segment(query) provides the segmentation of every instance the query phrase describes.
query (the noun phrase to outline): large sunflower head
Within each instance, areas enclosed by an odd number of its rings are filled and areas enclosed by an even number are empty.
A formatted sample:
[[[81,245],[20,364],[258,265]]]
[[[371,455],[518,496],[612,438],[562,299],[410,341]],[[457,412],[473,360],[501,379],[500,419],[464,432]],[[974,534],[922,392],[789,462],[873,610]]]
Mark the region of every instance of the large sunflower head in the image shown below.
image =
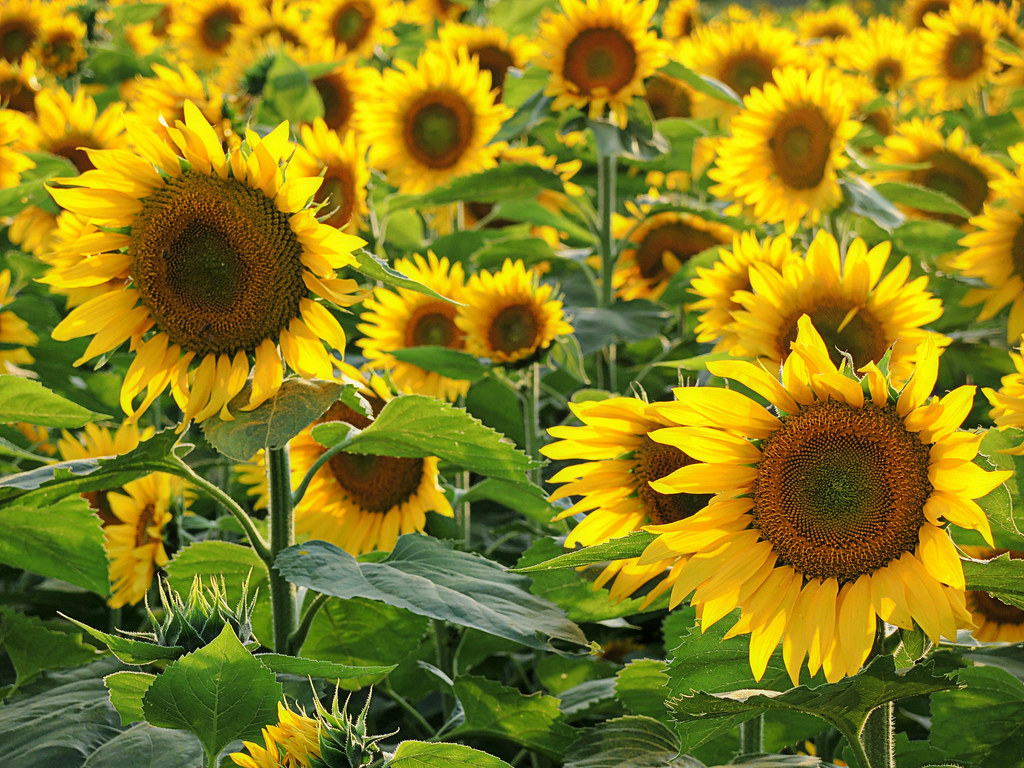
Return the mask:
[[[0,9],[0,59],[14,63],[24,58],[37,46],[45,19],[48,13],[47,5],[40,0],[7,0]]]
[[[428,47],[436,45],[446,50],[452,55],[456,55],[460,48],[465,48],[471,58],[475,58],[481,70],[490,73],[492,86],[500,95],[509,69],[514,68],[521,69],[536,56],[539,50],[538,45],[524,35],[511,36],[502,28],[494,26],[481,26],[450,22],[439,29],[437,41],[428,41]]]
[[[126,287],[113,289],[75,308],[52,332],[55,340],[94,336],[79,363],[110,351],[129,339],[135,355],[121,388],[121,406],[136,419],[168,385],[184,414],[183,424],[215,415],[232,418],[226,404],[243,389],[254,362],[254,374],[247,409],[254,408],[279,391],[286,365],[304,377],[333,378],[335,361],[327,346],[341,354],[345,345],[344,331],[318,297],[343,305],[353,303],[354,281],[338,279],[334,271],[355,262],[350,251],[363,242],[318,222],[308,205],[321,180],[288,173],[287,159],[292,151],[286,122],[263,138],[250,131],[241,147],[226,154],[216,133],[194,104],[185,103],[185,120],[169,131],[171,141],[162,141],[143,121],[125,121],[135,150],[102,150],[89,153],[97,168],[50,190],[59,205],[87,217],[104,230],[105,239],[83,242],[77,264],[51,269],[44,281],[57,290],[126,280]],[[141,405],[133,401],[145,391]]]
[[[561,520],[581,513],[587,515],[576,524],[565,541],[565,547],[591,546],[624,536],[646,524],[665,524],[688,518],[707,504],[711,497],[703,494],[664,494],[651,489],[651,483],[694,461],[678,448],[653,441],[649,433],[673,425],[645,402],[633,398],[615,397],[607,400],[569,404],[582,426],[555,426],[548,431],[557,440],[540,449],[549,459],[577,461],[559,470],[550,482],[564,484],[550,495],[552,501],[574,496],[577,500],[556,517]],[[595,589],[614,579],[610,592],[613,599],[624,599],[648,582],[664,574],[664,562],[641,566],[633,559],[612,561],[596,580]],[[670,578],[662,582],[666,587],[672,582]]]
[[[651,19],[657,7],[655,0],[638,0],[628,3],[611,0],[561,0],[561,12],[546,11],[541,20],[538,35],[542,51],[536,62],[552,74],[544,94],[556,97],[551,108],[560,110],[570,106],[586,110],[591,118],[600,117],[610,108],[614,122],[623,127],[627,123],[627,108],[635,96],[643,96],[645,80],[668,61],[668,43],[658,38],[650,28]]]
[[[12,275],[9,269],[0,270],[0,371],[5,373],[15,370],[16,366],[31,364],[35,360],[27,348],[38,344],[38,336],[30,330],[28,323],[12,311],[3,309],[15,299],[15,292],[11,287]]]
[[[301,125],[301,146],[297,148],[292,162],[295,172],[303,176],[317,176],[322,174],[323,182],[314,196],[314,203],[324,206],[319,219],[325,223],[352,233],[357,232],[364,217],[368,211],[366,200],[366,189],[370,176],[365,160],[365,151],[353,132],[342,135],[328,127],[324,120],[317,118],[312,125]]]
[[[489,75],[481,72],[477,63],[462,48],[455,57],[436,48],[423,52],[415,66],[403,61],[397,62],[397,69],[386,70],[373,97],[364,98],[357,107],[357,123],[370,149],[371,164],[387,173],[389,179],[403,193],[425,192],[455,177],[494,167],[501,144],[491,142],[512,111],[495,100]]]
[[[833,362],[839,364],[843,353],[849,354],[856,368],[879,362],[889,352],[890,380],[900,387],[914,370],[914,356],[926,336],[934,335],[937,346],[948,344],[949,340],[921,328],[942,316],[942,301],[926,290],[927,279],[924,275],[908,282],[912,262],[908,256],[886,272],[891,243],[883,242],[869,249],[863,240],[856,238],[841,255],[836,239],[827,232],[819,231],[802,260],[787,262],[781,270],[763,262],[750,267],[751,289],[734,292],[733,300],[743,307],[733,312],[734,322],[729,328],[745,353],[761,358],[770,370],[788,357],[802,317],[807,315],[823,338]]]
[[[200,71],[214,70],[218,65],[233,39],[246,27],[253,6],[240,0],[185,0],[175,8],[174,20],[167,29],[171,46],[175,49],[183,62]]]
[[[828,75],[823,67],[809,73],[799,67],[775,71],[773,82],[751,92],[744,100],[744,108],[730,123],[731,134],[719,145],[716,166],[707,173],[718,184],[711,189],[712,194],[736,201],[736,209],[749,208],[758,221],[768,223],[782,222],[792,232],[801,222],[816,223],[824,212],[838,206],[842,196],[836,172],[848,163],[844,153],[847,143],[859,130],[858,124],[851,116],[851,107],[838,80]]]
[[[971,590],[967,592],[966,603],[976,628],[970,633],[976,640],[984,642],[1024,643],[1024,610],[1007,604],[983,591]],[[1017,560],[1024,559],[1024,552],[1009,549],[974,546],[963,546],[964,554],[976,560],[988,560],[1009,553],[1010,559]]]
[[[456,324],[466,335],[466,350],[478,356],[487,357],[497,363],[510,363],[530,358],[536,353],[549,347],[557,336],[574,332],[571,326],[565,321],[561,301],[551,298],[553,287],[549,284],[539,284],[535,274],[527,270],[523,261],[505,260],[500,271],[493,274],[483,269],[471,277],[463,295],[464,306],[455,317]]]
[[[731,243],[735,231],[730,227],[707,220],[695,215],[677,211],[664,211],[651,215],[640,209],[635,209],[636,216],[627,217],[619,216],[613,219],[613,235],[623,238],[615,271],[612,278],[617,294],[624,299],[645,298],[656,300],[663,294],[671,278],[689,259],[710,248]]]
[[[871,651],[878,619],[909,630],[917,624],[934,643],[973,623],[965,604],[965,580],[960,558],[945,528],[947,522],[978,531],[991,543],[988,519],[976,502],[1013,473],[987,472],[973,462],[983,435],[957,431],[973,404],[974,386],[959,387],[941,399],[931,396],[938,373],[938,350],[929,338],[918,352],[916,368],[908,383],[898,392],[877,365],[865,365],[862,378],[833,364],[822,339],[805,316],[780,380],[758,365],[741,360],[708,363],[711,373],[740,383],[770,403],[772,410],[734,389],[696,387],[676,389],[676,402],[661,406],[661,414],[681,425],[651,434],[653,440],[681,448],[698,461],[651,485],[660,493],[715,493],[708,507],[685,521],[648,528],[659,535],[640,559],[641,564],[675,556],[687,559],[672,586],[672,606],[691,593],[705,629],[739,606],[742,616],[726,635],[750,634],[750,663],[758,680],[781,638],[784,662],[795,685],[805,658],[812,676],[821,668],[830,683],[858,671]]]
[[[390,47],[398,42],[391,28],[398,22],[402,7],[394,0],[330,0],[313,5],[310,12],[309,23],[312,39],[316,41],[329,41],[342,53],[350,53],[358,57],[369,57],[377,46]]]
[[[451,379],[397,359],[390,353],[394,350],[425,345],[464,349],[465,341],[463,332],[456,323],[456,304],[402,288],[395,291],[380,287],[365,301],[361,324],[357,327],[365,336],[357,341],[369,363],[375,369],[388,371],[391,381],[399,391],[417,393],[452,401],[468,391],[469,382]],[[432,252],[425,258],[417,254],[411,259],[400,259],[394,264],[397,270],[453,301],[463,302],[464,272],[460,263],[449,263],[447,258],[438,259]]]

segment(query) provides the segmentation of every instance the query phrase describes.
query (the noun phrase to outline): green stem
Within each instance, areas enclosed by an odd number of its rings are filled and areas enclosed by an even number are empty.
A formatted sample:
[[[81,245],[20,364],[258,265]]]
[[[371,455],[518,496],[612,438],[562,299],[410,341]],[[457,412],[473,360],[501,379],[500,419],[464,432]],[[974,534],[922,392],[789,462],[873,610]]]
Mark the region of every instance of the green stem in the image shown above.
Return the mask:
[[[740,755],[758,754],[763,751],[763,740],[762,736],[763,726],[763,715],[759,715],[739,725],[740,747]]]
[[[462,533],[464,543],[468,550],[472,548],[471,539],[471,503],[463,498],[459,503],[457,509],[457,518],[460,529]],[[471,486],[471,473],[468,471],[460,471],[457,475],[457,486],[459,490],[463,492],[463,495],[469,491]]]
[[[318,471],[336,455],[344,450],[347,446],[346,440],[342,440],[322,453],[311,466],[296,489],[291,495],[291,501],[292,507],[297,506],[304,496],[311,481]]]
[[[892,702],[888,702],[881,705],[871,712],[860,734],[860,741],[870,768],[895,768],[894,743],[894,706]]]
[[[429,736],[435,733],[433,728],[430,724],[416,708],[411,703],[398,693],[394,689],[386,677],[383,682],[383,686],[385,691],[395,702],[402,709],[419,725],[425,736]]]
[[[598,153],[598,234],[601,263],[599,307],[606,308],[611,307],[614,301],[612,279],[617,255],[612,234],[612,217],[616,204],[616,156]],[[615,345],[611,343],[601,352],[599,364],[599,379],[605,388],[611,391],[616,390],[615,371]]]
[[[522,390],[523,394],[525,453],[532,459],[537,460],[541,459],[539,451],[540,443],[539,405],[540,387],[540,367],[538,363],[534,363],[529,366],[526,383]],[[536,485],[541,485],[542,480],[539,469],[531,469],[529,473],[529,479]]]
[[[269,492],[270,550],[272,561],[285,549],[294,544],[294,519],[290,478],[290,470],[288,446],[280,448],[267,448],[265,452]],[[296,630],[295,587],[272,566],[269,568],[271,603],[273,616],[274,648],[278,653],[287,653],[289,640]]]
[[[330,599],[330,595],[322,594],[318,594],[306,610],[301,619],[299,625],[289,638],[286,653],[297,656],[306,638],[317,613]]]

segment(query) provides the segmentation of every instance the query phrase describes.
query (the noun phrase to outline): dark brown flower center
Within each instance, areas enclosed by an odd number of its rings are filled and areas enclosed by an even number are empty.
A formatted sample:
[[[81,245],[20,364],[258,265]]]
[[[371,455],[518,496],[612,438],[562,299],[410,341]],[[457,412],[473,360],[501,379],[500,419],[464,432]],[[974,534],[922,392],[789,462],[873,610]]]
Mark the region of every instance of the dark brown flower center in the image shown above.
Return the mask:
[[[965,31],[950,40],[945,50],[945,73],[951,80],[963,80],[974,76],[983,66],[985,46],[985,39],[977,31]]]
[[[427,303],[415,310],[405,326],[405,347],[411,347],[428,345],[458,348],[463,347],[463,335],[454,322],[455,310],[454,305],[442,302]]]
[[[241,22],[241,16],[237,8],[231,4],[211,9],[202,20],[199,31],[204,48],[208,51],[214,53],[220,53],[231,43],[235,26]]]
[[[818,402],[784,418],[783,425],[761,444],[762,456],[753,490],[755,524],[764,538],[772,543],[781,564],[787,564],[808,578],[836,578],[842,584],[887,565],[916,547],[924,518],[923,507],[933,490],[928,478],[929,446],[908,430],[891,406],[879,408],[870,403],[859,409],[835,400]]]
[[[656,442],[644,435],[639,446],[634,451],[635,465],[632,472],[637,478],[636,492],[643,505],[650,523],[665,524],[688,518],[706,506],[711,499],[711,495],[681,493],[675,494],[663,494],[650,487],[649,483],[663,478],[676,470],[694,461],[678,448]]]
[[[328,128],[343,134],[348,128],[355,107],[351,90],[343,75],[337,71],[314,79],[312,83],[321,97],[324,105],[324,120]]]
[[[615,94],[631,81],[636,71],[637,63],[637,54],[633,44],[619,29],[608,27],[596,27],[583,30],[566,47],[563,68],[563,77],[574,84],[583,95],[589,95],[599,88],[605,89],[611,94]]]
[[[725,83],[741,97],[745,96],[754,88],[761,88],[772,79],[772,69],[774,64],[763,55],[756,52],[746,52],[735,54],[729,57],[722,65],[717,79]]]
[[[925,26],[925,18],[928,14],[933,13],[940,14],[948,11],[950,6],[950,0],[932,0],[929,2],[922,3],[917,9],[916,15],[913,19],[913,28],[920,28]]]
[[[332,33],[337,43],[353,50],[359,47],[369,33],[376,18],[376,12],[372,4],[359,0],[353,0],[340,7],[331,24]]]
[[[850,353],[856,368],[880,360],[894,340],[889,338],[882,323],[865,307],[858,307],[854,313],[854,305],[841,301],[820,303],[812,308],[801,308],[786,318],[780,326],[783,330],[776,341],[779,360],[785,360],[790,354],[790,343],[796,340],[799,317],[806,314],[810,317],[815,328],[822,337],[829,352],[832,362],[838,366],[843,358],[842,352]]]
[[[478,59],[479,69],[491,73],[491,87],[501,92],[509,69],[514,65],[514,59],[508,51],[495,45],[487,45],[469,49],[470,56]]]
[[[67,136],[49,147],[48,151],[52,154],[64,157],[72,163],[80,174],[95,167],[86,153],[85,148],[95,149],[95,143],[90,137],[76,136]]]
[[[899,83],[903,74],[903,62],[890,58],[885,58],[878,61],[875,66],[873,74],[873,84],[877,90],[884,93],[889,91]]]
[[[33,23],[30,19],[20,18],[11,18],[0,25],[0,58],[13,62],[17,62],[31,49],[39,35],[38,25]]]
[[[121,521],[114,513],[107,497],[107,492],[103,491],[92,491],[81,494],[90,507],[102,521],[103,526],[121,524]]]
[[[813,188],[820,184],[825,174],[829,161],[834,130],[817,106],[798,106],[785,113],[777,122],[768,143],[772,154],[773,170],[788,188],[800,190]]]
[[[316,204],[325,203],[324,213],[328,213],[328,218],[323,222],[338,228],[345,226],[351,220],[355,206],[356,196],[354,176],[350,166],[342,163],[332,163],[325,168],[322,185],[313,197]]]
[[[661,119],[669,117],[692,117],[692,105],[689,91],[676,81],[663,76],[655,75],[646,82],[646,91],[645,98],[655,119]]]
[[[494,318],[487,330],[488,343],[492,349],[509,354],[533,350],[538,342],[541,324],[537,314],[538,309],[532,303],[521,303],[507,306],[501,309]]]
[[[464,99],[456,93],[447,91],[432,91],[422,95],[405,114],[403,120],[403,134],[405,146],[414,159],[430,168],[439,169],[449,168],[461,158],[473,139],[474,127],[474,116]]]
[[[947,150],[939,150],[922,160],[930,163],[930,167],[912,172],[911,181],[934,190],[944,193],[956,201],[973,215],[980,213],[989,193],[988,178],[982,170],[963,158]],[[925,216],[958,225],[966,222],[963,217],[951,214],[923,212]]]
[[[636,246],[634,258],[643,278],[652,281],[659,281],[669,278],[673,272],[665,262],[665,254],[671,254],[681,263],[685,263],[691,257],[707,249],[723,243],[707,232],[681,221],[660,225],[646,233],[640,243]]]

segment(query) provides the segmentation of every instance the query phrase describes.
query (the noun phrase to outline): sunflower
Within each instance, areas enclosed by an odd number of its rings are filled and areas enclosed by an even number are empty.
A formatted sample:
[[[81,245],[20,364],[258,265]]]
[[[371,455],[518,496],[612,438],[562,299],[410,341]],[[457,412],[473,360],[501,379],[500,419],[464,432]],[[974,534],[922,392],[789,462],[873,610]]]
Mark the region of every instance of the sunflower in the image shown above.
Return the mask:
[[[701,74],[726,84],[742,99],[754,89],[760,89],[772,81],[774,70],[790,66],[804,66],[807,62],[807,54],[800,46],[794,33],[765,19],[748,19],[734,22],[720,21],[700,27],[679,49],[679,57],[682,63]],[[694,116],[728,118],[740,110],[738,106],[697,93],[693,105]]]
[[[696,91],[692,86],[685,82],[658,72],[649,78],[645,85],[645,93],[644,98],[648,105],[655,120],[672,117],[692,117]]]
[[[844,154],[847,142],[859,131],[858,123],[850,117],[851,109],[839,84],[823,67],[808,74],[804,69],[775,70],[774,82],[752,91],[744,100],[744,109],[731,120],[731,134],[720,144],[715,168],[708,171],[709,178],[719,183],[710,189],[711,194],[738,201],[729,211],[738,211],[748,205],[757,221],[768,223],[782,222],[790,232],[802,222],[817,223],[822,213],[837,206],[842,197],[836,172],[849,162]]]
[[[37,77],[39,66],[35,59],[30,56],[26,56],[16,62],[9,62],[0,57],[0,104],[6,108],[29,115],[33,114],[35,94],[40,90],[41,85]]]
[[[366,190],[370,177],[365,161],[365,153],[352,131],[343,136],[328,127],[324,120],[317,118],[312,125],[301,125],[301,145],[297,149],[292,161],[295,172],[303,176],[317,176],[322,174],[323,182],[314,196],[314,203],[323,205],[321,220],[328,225],[353,233],[357,232],[368,210],[366,200]]]
[[[710,248],[731,243],[735,232],[730,227],[707,220],[695,215],[676,211],[664,211],[648,216],[645,210],[633,208],[633,217],[615,216],[613,220],[613,236],[623,240],[612,281],[618,295],[623,299],[648,298],[656,300],[663,294],[672,276],[692,257]]]
[[[73,15],[67,14],[52,18],[44,20],[38,43],[40,63],[51,73],[58,77],[65,77],[75,72],[80,64],[87,56],[83,43],[87,37],[87,28],[79,18]]]
[[[549,495],[552,501],[573,497],[580,497],[554,519],[559,520],[585,513],[564,542],[566,547],[591,546],[625,536],[647,524],[664,524],[687,518],[710,502],[710,495],[665,494],[652,490],[649,482],[661,479],[677,469],[693,462],[682,450],[655,442],[649,437],[651,432],[672,425],[647,404],[634,398],[616,397],[601,401],[570,403],[569,407],[583,425],[551,427],[548,432],[558,440],[541,448],[541,454],[553,460],[579,460],[554,474],[549,482],[564,484]],[[595,581],[595,590],[611,582],[610,598],[618,600],[624,599],[649,582],[665,574],[666,563],[655,563],[639,566],[636,558],[612,561]]]
[[[280,55],[296,62],[305,49],[285,40],[274,30],[264,35],[242,34],[235,35],[224,55],[224,61],[217,70],[213,78],[228,101],[240,112],[250,108],[254,100],[261,96],[266,85],[269,71]]]
[[[312,6],[309,19],[312,41],[329,41],[343,54],[352,54],[360,59],[370,56],[377,47],[388,48],[397,44],[397,38],[391,28],[398,22],[402,9],[401,4],[391,0],[329,0]]]
[[[916,58],[916,36],[910,35],[903,24],[887,16],[877,16],[868,20],[865,27],[857,29],[853,33],[837,42],[835,51],[837,64],[848,71],[862,74],[868,77],[879,92],[897,94],[904,90],[909,82],[908,63]]]
[[[1010,357],[1015,367],[1015,372],[1006,375],[1001,378],[1001,384],[999,389],[984,388],[983,392],[990,403],[992,407],[990,415],[995,424],[1001,428],[1012,427],[1024,427],[1024,356],[1011,352]]]
[[[361,322],[357,327],[365,336],[357,341],[369,363],[375,369],[388,371],[392,383],[400,392],[413,392],[447,400],[454,400],[468,391],[469,381],[450,379],[412,364],[399,361],[391,354],[392,350],[425,345],[442,346],[460,350],[465,348],[464,334],[456,324],[456,305],[408,289],[398,288],[396,292],[379,286],[365,302]],[[417,254],[411,259],[399,259],[394,265],[398,271],[455,302],[463,301],[464,273],[460,263],[449,263],[447,258],[438,259],[432,252],[425,258]]]
[[[14,63],[20,61],[37,46],[44,22],[49,10],[41,0],[6,0],[0,8],[0,59]]]
[[[14,300],[15,292],[11,290],[12,275],[9,269],[0,270],[0,373],[13,372],[16,366],[31,364],[35,360],[26,348],[38,344],[38,338],[25,321],[12,311],[2,309]]]
[[[465,48],[471,58],[475,58],[481,70],[490,73],[492,86],[498,93],[500,97],[509,68],[523,69],[539,52],[539,46],[524,35],[510,36],[505,30],[495,26],[480,26],[449,22],[438,30],[438,39],[427,43],[428,47],[437,46],[445,50],[452,56],[456,55],[460,48]]]
[[[122,88],[122,96],[128,105],[127,114],[148,122],[150,130],[155,130],[166,144],[171,142],[168,127],[173,127],[176,121],[184,120],[184,103],[190,100],[214,128],[220,138],[225,139],[232,136],[230,122],[224,112],[224,97],[218,86],[211,82],[205,82],[188,64],[179,64],[173,67],[153,63],[152,68],[154,75],[148,78],[140,78]]]
[[[236,0],[185,0],[175,8],[174,20],[168,28],[169,43],[183,62],[200,71],[212,70],[219,66],[224,54],[236,35],[242,32],[248,23],[253,5]]]
[[[264,4],[251,6],[249,16],[244,27],[240,31],[239,36],[243,36],[251,42],[270,37],[299,48],[307,44],[305,12],[302,3],[290,3],[286,0],[270,0]]]
[[[327,43],[320,46],[308,47],[299,51],[294,60],[302,67],[318,70],[311,78],[311,83],[320,96],[324,106],[323,118],[327,127],[341,135],[355,130],[355,107],[364,99],[372,97],[373,91],[378,84],[377,72],[371,68],[358,65],[358,59],[353,55],[339,56],[333,44]],[[334,64],[329,69],[324,67],[329,63]]]
[[[398,70],[385,70],[375,95],[357,104],[357,123],[370,150],[370,164],[388,173],[388,179],[403,193],[423,193],[458,176],[494,167],[502,144],[491,141],[511,111],[495,101],[490,88],[490,79],[463,50],[455,57],[434,49],[423,52],[415,66],[403,61],[397,62]]]
[[[283,158],[291,152],[286,122],[261,139],[251,131],[242,147],[226,156],[217,135],[193,103],[185,102],[185,119],[171,133],[175,145],[160,140],[144,122],[126,119],[127,130],[137,153],[126,150],[93,151],[90,156],[97,168],[50,190],[59,205],[90,218],[108,235],[98,243],[84,243],[79,263],[64,270],[51,270],[43,280],[59,290],[124,278],[131,282],[76,307],[52,332],[57,340],[95,335],[78,364],[109,351],[130,339],[135,356],[121,388],[121,408],[135,420],[168,385],[184,414],[182,425],[217,414],[230,419],[227,403],[243,389],[255,357],[253,383],[246,409],[253,409],[280,390],[284,363],[304,377],[332,378],[335,364],[324,343],[341,353],[345,345],[344,331],[328,310],[308,294],[343,305],[353,303],[354,281],[337,279],[334,270],[355,263],[350,251],[363,242],[318,222],[306,205],[321,181],[288,174]],[[146,396],[137,408],[132,401],[145,390]]]
[[[834,366],[823,341],[805,316],[780,381],[760,367],[745,361],[709,362],[709,371],[750,388],[777,409],[778,414],[736,390],[701,387],[676,389],[677,402],[663,405],[661,414],[681,425],[652,433],[652,440],[684,448],[697,462],[651,484],[656,492],[716,493],[706,509],[681,522],[647,527],[659,536],[639,559],[643,563],[688,557],[672,587],[672,607],[692,592],[704,630],[739,606],[742,615],[726,635],[750,634],[750,667],[758,681],[781,638],[785,665],[795,685],[805,656],[812,676],[821,668],[830,683],[859,671],[872,647],[878,619],[909,630],[916,623],[933,642],[955,638],[957,628],[972,626],[965,602],[965,580],[959,556],[944,526],[947,521],[979,532],[991,543],[988,520],[976,501],[1011,476],[1012,472],[987,472],[973,462],[983,435],[956,431],[972,406],[974,386],[962,386],[941,399],[930,397],[938,373],[938,352],[930,337],[918,352],[916,371],[898,394],[875,364],[863,367],[863,379]]]
[[[661,32],[662,36],[670,40],[675,41],[691,36],[702,23],[702,19],[698,0],[670,0],[662,15]]]
[[[791,238],[784,236],[759,240],[753,232],[747,231],[734,236],[731,249],[720,248],[718,260],[710,267],[697,267],[697,276],[691,282],[691,292],[699,298],[690,305],[690,309],[701,312],[695,329],[697,341],[705,343],[714,343],[713,352],[728,351],[738,356],[749,355],[731,329],[734,320],[733,313],[742,307],[733,299],[738,291],[749,289],[751,285],[750,274],[754,265],[763,262],[782,272],[786,264],[799,258],[799,253],[793,251]]]
[[[951,5],[951,0],[904,0],[899,10],[899,17],[907,29],[913,30],[925,28],[927,18],[929,14],[942,14],[948,12]]]
[[[19,185],[20,173],[35,167],[35,162],[24,154],[24,150],[29,149],[23,144],[21,132],[29,121],[21,113],[5,109],[0,109],[0,188],[6,189]]]
[[[465,334],[466,350],[472,354],[489,358],[496,363],[511,363],[529,358],[539,351],[547,349],[557,336],[572,333],[574,328],[565,321],[561,301],[550,298],[554,288],[549,284],[538,285],[536,276],[526,269],[523,261],[506,259],[500,271],[494,274],[482,269],[470,278],[462,299],[465,304],[456,315],[455,323]]]
[[[734,322],[729,328],[744,351],[759,358],[770,371],[789,356],[800,318],[806,314],[824,339],[834,364],[839,362],[843,351],[849,354],[857,370],[869,363],[878,363],[891,348],[889,363],[890,381],[900,387],[914,371],[914,356],[926,337],[931,336],[937,348],[948,344],[950,340],[920,327],[943,316],[942,301],[926,290],[928,279],[923,275],[907,283],[911,268],[911,257],[904,257],[894,268],[885,272],[892,245],[886,240],[870,249],[861,238],[854,239],[841,256],[836,238],[824,231],[818,232],[803,259],[787,262],[781,270],[764,263],[753,265],[750,272],[751,289],[734,292],[733,300],[743,308],[733,312]]]
[[[1003,602],[983,591],[969,590],[967,594],[966,603],[976,627],[971,633],[976,640],[983,642],[998,642],[1019,643],[1024,642],[1024,610]],[[962,546],[964,553],[969,557],[976,560],[989,560],[1008,553],[1011,559],[1016,560],[1024,559],[1024,552],[1009,549],[974,546]]]
[[[629,4],[612,0],[561,0],[562,13],[546,10],[541,19],[538,34],[542,52],[536,62],[551,73],[544,95],[556,97],[551,108],[561,110],[569,106],[587,110],[591,118],[601,117],[607,108],[611,110],[613,121],[621,127],[626,125],[628,107],[634,97],[643,95],[645,80],[668,62],[669,43],[659,39],[649,27],[657,5],[656,0],[638,0]]]
[[[940,117],[925,119],[916,118],[898,125],[879,150],[878,159],[880,165],[909,165],[926,163],[927,167],[914,170],[879,171],[874,180],[908,182],[945,193],[957,202],[973,216],[982,212],[984,203],[994,200],[993,182],[1004,181],[1009,174],[1001,165],[983,154],[978,147],[970,143],[962,127],[957,127],[945,138],[942,133],[943,121]],[[936,219],[963,226],[967,221],[959,215],[923,211],[907,206],[902,206],[909,213],[919,217]]]
[[[409,22],[416,23],[428,28],[433,28],[435,24],[442,24],[462,21],[469,10],[467,3],[460,0],[406,0],[406,6],[405,11]]]
[[[127,144],[122,119],[124,105],[119,102],[111,103],[100,112],[95,101],[80,88],[73,97],[65,90],[55,87],[42,89],[35,97],[35,106],[39,131],[38,150],[68,158],[80,174],[94,167],[86,150],[122,148]]]
[[[861,28],[861,19],[854,10],[847,5],[839,4],[823,10],[800,10],[794,13],[794,19],[801,39],[812,46],[816,55],[820,56],[827,61],[833,60],[838,46],[844,39],[848,39]]]
[[[37,254],[40,259],[59,272],[70,268],[80,261],[83,248],[94,248],[109,240],[115,233],[104,233],[88,217],[67,211],[62,211],[56,219],[55,228],[47,241],[46,247]],[[66,307],[69,309],[84,303],[95,297],[125,288],[128,282],[128,278],[115,276],[104,282],[77,287],[64,287],[59,292],[66,297]]]
[[[181,480],[165,473],[154,473],[129,482],[117,491],[92,491],[83,495],[103,523],[104,545],[110,564],[111,597],[107,601],[113,609],[140,602],[148,591],[156,568],[166,564],[168,559],[163,540],[163,527],[173,519],[170,510],[173,500],[182,494]],[[120,455],[135,449],[154,434],[152,426],[141,431],[137,425],[125,423],[114,432],[91,423],[76,437],[65,430],[58,442],[58,450],[63,460]]]
[[[253,742],[243,741],[248,753],[234,752],[229,754],[230,759],[237,765],[243,768],[310,768],[316,760],[319,765],[321,756],[320,739],[321,723],[316,719],[307,717],[304,712],[297,713],[290,710],[285,704],[278,702],[278,724],[266,726],[262,731],[265,746],[261,747]]]
[[[968,104],[978,105],[982,87],[990,83],[999,68],[995,45],[1000,32],[989,3],[953,2],[947,12],[925,16],[925,29],[918,34],[917,55],[907,63],[911,68],[911,78],[916,79],[915,96],[937,109],[954,109]]]

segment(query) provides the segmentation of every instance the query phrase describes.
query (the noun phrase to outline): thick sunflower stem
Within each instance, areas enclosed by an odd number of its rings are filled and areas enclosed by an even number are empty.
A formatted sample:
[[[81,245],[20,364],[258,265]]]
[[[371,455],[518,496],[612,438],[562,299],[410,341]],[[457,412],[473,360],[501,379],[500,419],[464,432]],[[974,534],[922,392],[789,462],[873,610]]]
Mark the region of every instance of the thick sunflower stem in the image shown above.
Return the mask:
[[[612,217],[616,204],[616,156],[612,154],[604,154],[598,151],[598,234],[601,265],[599,307],[606,308],[612,306],[614,299],[612,280],[616,259],[615,245],[612,233]],[[599,379],[605,388],[614,391],[616,387],[615,376],[615,352],[614,345],[610,343],[602,352],[599,367]]]
[[[294,514],[293,510],[288,446],[281,448],[266,448],[266,461],[269,495],[270,551],[272,559],[276,559],[279,553],[294,543]],[[271,601],[273,617],[274,649],[280,653],[287,653],[288,643],[296,629],[296,593],[294,585],[281,575],[271,565],[269,569]]]
[[[871,712],[860,734],[860,741],[868,760],[870,768],[895,768],[894,743],[894,706],[891,701],[881,705]]]
[[[740,755],[757,754],[763,752],[763,714],[739,724],[740,750]]]
[[[525,451],[531,459],[538,460],[542,458],[539,452],[540,444],[539,404],[540,392],[540,367],[538,363],[532,363],[527,372],[528,377],[523,388],[524,425]],[[540,485],[542,481],[539,469],[529,470],[529,478],[533,483]]]

